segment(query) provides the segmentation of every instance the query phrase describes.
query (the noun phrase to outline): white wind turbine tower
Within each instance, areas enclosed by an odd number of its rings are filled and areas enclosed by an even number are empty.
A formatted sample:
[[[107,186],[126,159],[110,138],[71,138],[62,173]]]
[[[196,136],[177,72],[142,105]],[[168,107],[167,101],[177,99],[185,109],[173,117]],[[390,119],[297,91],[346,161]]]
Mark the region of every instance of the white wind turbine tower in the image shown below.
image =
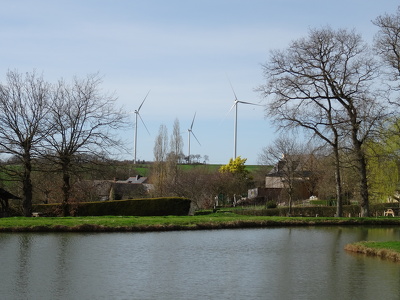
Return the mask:
[[[138,117],[139,117],[148,133],[150,134],[142,118],[141,117],[139,112],[147,97],[150,91],[151,90],[149,90],[142,102],[138,109],[134,111],[135,115],[135,129],[134,146],[134,164],[136,164],[137,146],[137,135],[138,121]]]
[[[188,161],[190,164],[190,145],[191,135],[193,135],[193,136],[199,144],[201,146],[200,142],[199,141],[195,135],[192,130],[194,122],[196,115],[196,114],[195,112],[190,128],[188,130]]]
[[[230,81],[229,82],[230,84],[234,95],[235,97],[234,103],[230,109],[228,113],[235,107],[235,111],[234,128],[234,154],[233,159],[236,159],[237,155],[237,125],[238,107],[238,103],[246,104],[250,105],[259,106],[263,106],[261,105],[249,102],[242,101],[238,100],[236,94]]]

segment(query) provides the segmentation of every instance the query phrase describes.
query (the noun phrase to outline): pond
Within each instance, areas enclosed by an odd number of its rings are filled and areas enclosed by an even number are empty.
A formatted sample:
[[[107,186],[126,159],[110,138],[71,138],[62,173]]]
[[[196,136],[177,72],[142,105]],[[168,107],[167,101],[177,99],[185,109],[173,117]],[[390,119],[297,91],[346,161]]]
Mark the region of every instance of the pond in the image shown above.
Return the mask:
[[[352,254],[343,250],[345,244],[363,240],[400,240],[400,229],[391,227],[299,227],[295,228],[284,228],[134,233],[0,233],[0,295],[2,299],[308,299],[400,299],[400,264],[375,258]]]

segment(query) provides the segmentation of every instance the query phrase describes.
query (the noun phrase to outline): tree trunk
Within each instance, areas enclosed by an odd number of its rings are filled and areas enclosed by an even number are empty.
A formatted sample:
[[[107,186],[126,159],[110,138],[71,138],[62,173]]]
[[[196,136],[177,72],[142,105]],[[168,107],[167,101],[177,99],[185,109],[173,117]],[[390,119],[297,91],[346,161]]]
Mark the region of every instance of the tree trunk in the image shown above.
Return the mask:
[[[32,167],[29,154],[26,154],[24,158],[24,171],[22,183],[23,187],[23,199],[22,203],[23,211],[25,217],[31,217],[32,215],[32,197],[33,193],[32,190],[31,173]]]
[[[367,170],[365,158],[363,154],[361,153],[359,158],[360,172],[361,177],[360,182],[361,205],[361,216],[364,217],[369,217],[369,198],[368,187],[367,174]]]
[[[368,190],[367,169],[366,158],[361,146],[361,142],[357,138],[357,134],[358,130],[353,128],[352,136],[358,171],[359,169],[360,180],[359,184],[361,200],[361,217],[369,217],[369,194]]]
[[[288,192],[288,199],[289,197],[288,202],[289,202],[288,205],[289,203],[288,216],[290,217],[292,213],[292,208],[293,192],[293,188],[291,187],[289,187]]]
[[[62,211],[62,215],[65,217],[70,215],[69,207],[70,189],[71,189],[70,184],[70,179],[69,170],[67,165],[63,165],[62,167],[63,177],[63,186],[62,188],[63,192]]]
[[[342,187],[341,182],[340,163],[339,150],[337,146],[334,147],[335,159],[335,171],[336,191],[337,206],[336,213],[336,217],[343,217],[343,204]]]

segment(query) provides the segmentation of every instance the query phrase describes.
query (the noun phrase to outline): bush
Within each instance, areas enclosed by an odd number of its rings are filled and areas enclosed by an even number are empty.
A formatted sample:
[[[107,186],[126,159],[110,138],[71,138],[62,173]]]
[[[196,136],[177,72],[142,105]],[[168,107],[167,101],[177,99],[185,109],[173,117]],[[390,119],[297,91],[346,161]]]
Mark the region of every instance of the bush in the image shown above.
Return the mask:
[[[292,207],[291,214],[293,216],[313,217],[317,216],[322,217],[334,217],[336,213],[336,206],[309,206],[305,207]],[[288,216],[288,207],[277,207],[279,208],[263,209],[246,209],[235,211],[236,213],[244,215],[267,216]],[[371,204],[369,209],[370,213],[370,216],[382,216],[384,211],[388,208],[395,206],[393,203],[385,203],[383,204]],[[359,205],[343,205],[343,217],[358,217],[361,211]]]
[[[191,200],[184,198],[179,198],[176,197],[172,198],[150,198],[142,199],[120,200],[97,202],[91,202],[73,203],[74,216],[100,216],[107,215],[130,216],[155,216],[178,215],[189,215],[191,204]],[[40,204],[33,207],[35,211],[44,213],[46,215],[53,215],[57,212],[61,212],[60,208],[61,204]]]
[[[266,208],[269,209],[275,208],[277,207],[277,203],[274,201],[268,201],[266,204]]]
[[[331,205],[331,201],[329,200],[310,200],[309,203],[311,206],[327,206]]]

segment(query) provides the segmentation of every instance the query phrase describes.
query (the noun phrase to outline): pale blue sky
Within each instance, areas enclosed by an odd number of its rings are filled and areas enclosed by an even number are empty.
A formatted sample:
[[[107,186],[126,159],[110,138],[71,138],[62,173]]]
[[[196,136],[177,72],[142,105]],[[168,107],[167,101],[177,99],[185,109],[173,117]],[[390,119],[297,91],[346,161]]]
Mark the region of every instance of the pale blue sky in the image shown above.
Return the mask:
[[[104,77],[103,90],[116,93],[119,102],[128,112],[137,109],[147,92],[152,90],[141,110],[141,114],[150,132],[150,137],[139,122],[137,159],[152,160],[154,142],[161,124],[166,125],[171,135],[174,119],[179,118],[184,144],[184,152],[187,153],[187,130],[196,111],[197,115],[193,130],[202,146],[191,140],[191,154],[209,155],[209,163],[227,163],[233,155],[233,111],[227,115],[234,98],[227,76],[231,81],[239,100],[258,103],[262,101],[254,89],[264,81],[260,64],[267,60],[270,49],[286,48],[289,42],[307,35],[308,29],[329,25],[333,28],[353,28],[362,35],[370,43],[377,28],[370,22],[384,12],[394,13],[400,3],[396,0],[338,0],[334,1],[316,0],[205,0],[201,1],[125,0],[34,0],[1,0],[0,21],[0,80],[3,81],[7,69],[16,69],[21,72],[39,71],[48,81],[55,81],[62,77],[66,79],[98,72]],[[238,117],[238,155],[248,159],[248,164],[256,164],[261,149],[271,143],[276,136],[275,131],[264,117],[263,107],[240,105]],[[131,129],[120,133],[131,151],[122,158],[133,159],[134,125]]]

